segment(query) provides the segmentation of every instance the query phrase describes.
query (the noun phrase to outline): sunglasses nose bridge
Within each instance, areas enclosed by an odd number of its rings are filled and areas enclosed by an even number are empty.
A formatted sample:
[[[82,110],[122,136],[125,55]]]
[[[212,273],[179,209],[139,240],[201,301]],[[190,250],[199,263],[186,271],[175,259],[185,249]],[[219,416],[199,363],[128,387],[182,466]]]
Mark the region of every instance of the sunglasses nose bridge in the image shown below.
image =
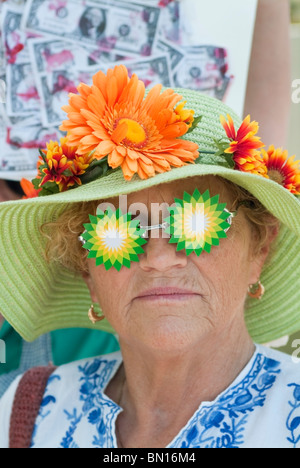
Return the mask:
[[[166,229],[169,225],[166,221],[162,223],[156,225],[146,226],[140,226],[140,229],[144,231],[141,237],[145,239],[149,237],[149,233],[160,230],[163,230],[164,233]]]

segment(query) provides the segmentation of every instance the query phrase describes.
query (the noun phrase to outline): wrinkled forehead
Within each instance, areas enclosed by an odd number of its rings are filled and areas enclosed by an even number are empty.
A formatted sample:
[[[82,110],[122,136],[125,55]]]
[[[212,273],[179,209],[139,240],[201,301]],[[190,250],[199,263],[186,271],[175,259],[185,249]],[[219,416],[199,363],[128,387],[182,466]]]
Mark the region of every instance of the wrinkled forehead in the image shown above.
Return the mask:
[[[139,218],[142,224],[156,224],[161,222],[168,214],[168,210],[177,204],[175,200],[181,200],[185,193],[192,195],[196,188],[203,195],[208,189],[210,197],[219,196],[219,203],[225,203],[230,211],[234,198],[226,182],[221,178],[214,176],[197,176],[171,182],[171,183],[158,185],[141,191],[108,199],[98,204],[97,210],[105,211],[109,207],[114,211],[120,208],[123,214],[128,213]]]
[[[234,200],[229,189],[224,180],[219,177],[211,176],[196,176],[178,180],[168,183],[159,185],[137,192],[132,193],[122,197],[111,198],[105,201],[111,203],[115,208],[119,208],[122,203],[122,198],[127,200],[128,207],[136,203],[142,203],[146,205],[150,208],[152,204],[152,208],[159,204],[165,203],[171,205],[176,197],[180,199],[183,197],[184,192],[192,194],[196,188],[202,193],[209,189],[211,197],[219,194],[221,203],[229,203]]]

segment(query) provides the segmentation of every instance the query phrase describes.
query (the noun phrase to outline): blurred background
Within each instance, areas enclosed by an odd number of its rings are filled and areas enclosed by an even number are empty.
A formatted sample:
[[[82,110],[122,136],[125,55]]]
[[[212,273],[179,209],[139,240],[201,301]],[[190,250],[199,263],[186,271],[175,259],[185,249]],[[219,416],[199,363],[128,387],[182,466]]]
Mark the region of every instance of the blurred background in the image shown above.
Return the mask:
[[[297,87],[299,90],[300,76],[300,0],[291,0],[291,33],[290,31],[291,39],[292,63],[292,69],[291,73],[292,77],[292,84],[299,80]],[[289,134],[289,150],[292,154],[296,154],[299,160],[300,158],[300,140],[299,136],[300,122],[300,102],[292,102],[291,107],[290,127]],[[295,90],[292,86],[291,93]],[[298,93],[298,98],[300,97],[300,93]]]

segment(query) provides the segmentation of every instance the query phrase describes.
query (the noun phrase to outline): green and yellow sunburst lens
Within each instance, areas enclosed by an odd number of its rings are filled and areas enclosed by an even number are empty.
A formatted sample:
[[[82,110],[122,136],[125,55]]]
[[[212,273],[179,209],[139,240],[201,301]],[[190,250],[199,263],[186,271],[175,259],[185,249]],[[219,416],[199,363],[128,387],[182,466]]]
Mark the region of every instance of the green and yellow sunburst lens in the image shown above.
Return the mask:
[[[131,262],[139,262],[138,255],[144,253],[142,246],[148,241],[140,236],[145,232],[139,226],[139,220],[131,220],[131,213],[122,214],[121,210],[113,211],[110,207],[104,212],[99,210],[96,216],[90,215],[90,224],[84,224],[85,231],[81,237],[86,241],[83,246],[85,249],[89,250],[88,258],[95,258],[97,267],[104,264],[106,271],[113,267],[119,272],[123,266],[130,268]]]
[[[211,198],[208,189],[203,195],[196,189],[192,196],[185,192],[184,193],[183,199],[175,199],[176,206],[169,208],[170,216],[164,220],[170,225],[165,230],[171,237],[169,243],[177,243],[177,251],[185,250],[188,256],[194,251],[198,257],[204,251],[210,254],[212,246],[218,246],[221,238],[227,238],[226,230],[231,227],[227,221],[229,217],[229,213],[225,210],[226,204],[219,204],[219,194]]]

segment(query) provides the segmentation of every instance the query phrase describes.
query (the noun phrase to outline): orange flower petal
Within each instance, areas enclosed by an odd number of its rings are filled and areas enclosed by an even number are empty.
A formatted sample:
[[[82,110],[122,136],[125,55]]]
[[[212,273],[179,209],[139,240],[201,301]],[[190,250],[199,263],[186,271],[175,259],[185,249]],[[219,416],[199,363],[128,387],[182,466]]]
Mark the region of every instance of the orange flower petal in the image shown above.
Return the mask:
[[[165,160],[163,164],[158,164],[154,162],[153,163],[153,167],[155,171],[159,173],[163,173],[167,171],[171,170],[171,167],[169,163],[168,164]]]
[[[93,77],[93,85],[101,91],[103,96],[106,98],[106,76],[100,69]]]
[[[32,182],[24,178],[22,178],[20,182],[21,187],[25,195],[23,198],[33,198],[37,197],[40,191],[40,189],[35,189]]]
[[[122,164],[123,165],[121,165],[125,180],[131,180],[131,179],[134,174],[134,173],[129,167],[126,158],[125,158]]]
[[[97,156],[105,156],[109,154],[115,147],[115,145],[112,141],[108,140],[107,140],[99,143],[96,148],[95,151],[94,155]]]
[[[134,160],[128,157],[126,158],[126,162],[129,168],[133,173],[137,172],[138,163],[136,159],[134,159]]]
[[[157,84],[150,90],[144,101],[143,106],[143,110],[147,111],[147,112],[151,117],[151,110],[154,102],[157,102],[160,96],[162,86],[161,84]]]
[[[138,165],[137,173],[140,178],[140,179],[145,180],[149,178],[148,174],[144,171],[140,165]]]
[[[122,122],[124,123],[120,123],[111,135],[111,138],[117,145],[125,139],[127,134],[128,128],[128,124],[127,126],[126,122]]]
[[[161,133],[162,134],[164,138],[177,138],[184,135],[187,131],[188,130],[188,126],[183,122],[179,122],[168,126],[165,130],[162,130]]]
[[[116,149],[119,155],[123,157],[125,157],[127,153],[127,151],[125,147],[121,146],[117,146]]]
[[[116,103],[118,96],[118,87],[117,78],[114,76],[113,76],[108,80],[107,87],[107,104],[109,107],[113,107]]]
[[[104,110],[103,105],[105,104],[101,103],[100,105],[100,99],[93,94],[91,94],[87,99],[88,110],[91,110],[95,115],[101,119],[103,115]]]
[[[155,171],[153,165],[154,164],[147,164],[145,163],[141,160],[139,160],[139,166],[147,176],[149,179],[149,177],[153,177],[155,175]]]
[[[124,157],[116,150],[118,149],[115,149],[109,154],[108,159],[108,163],[112,168],[116,168],[120,166],[124,161]]]
[[[81,143],[86,146],[92,146],[99,143],[99,139],[94,135],[86,135],[81,139]]]
[[[87,98],[87,97],[91,92],[91,90],[89,86],[83,83],[80,83],[77,89],[79,89],[78,90],[80,94],[83,98]]]
[[[143,154],[144,153],[140,153],[131,149],[127,148],[127,152],[128,156],[132,159],[139,159]]]

